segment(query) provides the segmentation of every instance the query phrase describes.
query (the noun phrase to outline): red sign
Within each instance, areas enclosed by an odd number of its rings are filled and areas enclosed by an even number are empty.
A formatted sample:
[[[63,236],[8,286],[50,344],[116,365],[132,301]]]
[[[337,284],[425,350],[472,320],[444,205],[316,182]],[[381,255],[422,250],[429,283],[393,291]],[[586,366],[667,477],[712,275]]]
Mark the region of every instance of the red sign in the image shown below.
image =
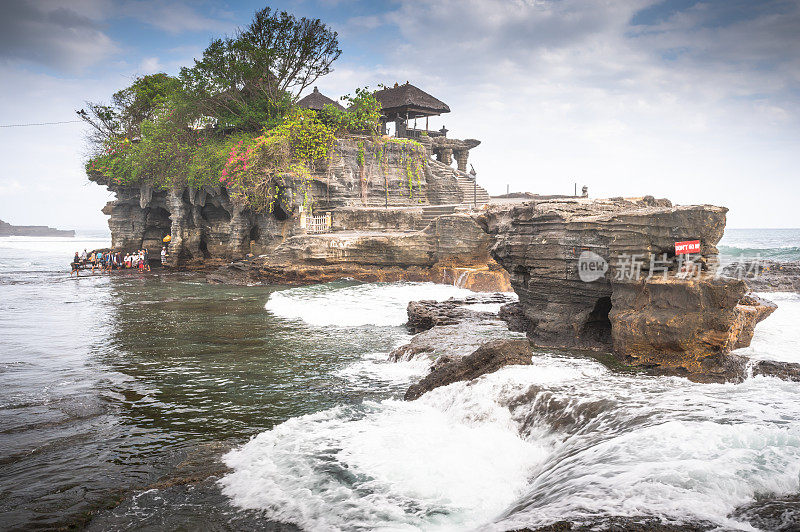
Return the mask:
[[[676,255],[694,253],[700,253],[700,240],[695,240],[693,241],[675,242],[675,251]]]

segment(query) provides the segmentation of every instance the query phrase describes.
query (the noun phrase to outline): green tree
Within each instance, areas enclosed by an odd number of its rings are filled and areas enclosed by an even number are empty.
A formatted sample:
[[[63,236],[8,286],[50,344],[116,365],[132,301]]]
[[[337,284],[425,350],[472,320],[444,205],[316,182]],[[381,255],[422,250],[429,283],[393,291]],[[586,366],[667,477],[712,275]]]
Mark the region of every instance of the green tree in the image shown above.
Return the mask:
[[[151,120],[170,101],[176,105],[182,94],[181,80],[163,73],[137,77],[130,86],[117,92],[112,95],[112,103],[108,105],[92,102],[86,102],[86,108],[77,111],[78,116],[88,123],[92,127],[89,139],[96,147],[100,146],[117,137],[135,138],[141,136],[140,126],[146,120]]]
[[[300,93],[320,77],[332,72],[332,63],[341,55],[337,34],[319,19],[298,18],[284,11],[279,13],[266,8],[255,13],[253,20],[234,37],[219,38],[212,41],[192,68],[182,68],[180,77],[187,91],[198,104],[203,114],[213,117],[222,124],[253,130],[275,123],[290,107]]]

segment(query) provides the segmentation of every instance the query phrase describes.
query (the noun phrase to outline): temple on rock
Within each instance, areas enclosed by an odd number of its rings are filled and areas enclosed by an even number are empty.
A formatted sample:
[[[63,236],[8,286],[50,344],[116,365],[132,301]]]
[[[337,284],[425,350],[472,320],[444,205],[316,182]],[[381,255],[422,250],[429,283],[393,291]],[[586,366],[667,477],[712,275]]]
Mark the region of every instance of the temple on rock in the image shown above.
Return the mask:
[[[117,197],[103,209],[108,216],[114,249],[147,249],[157,257],[164,237],[170,235],[168,262],[173,265],[215,259],[229,260],[251,255],[276,255],[300,238],[308,248],[310,235],[317,235],[316,243],[323,242],[327,255],[341,257],[345,251],[331,242],[347,234],[371,235],[382,238],[389,234],[398,239],[417,233],[416,257],[394,257],[388,250],[372,251],[402,268],[410,262],[424,268],[443,260],[466,263],[486,262],[489,253],[481,230],[470,220],[462,220],[448,227],[438,220],[481,207],[490,197],[476,182],[474,174],[466,173],[469,151],[480,144],[479,140],[447,138],[447,130],[428,131],[428,117],[450,112],[449,105],[408,83],[376,92],[375,97],[382,105],[382,135],[344,135],[335,139],[330,157],[311,168],[308,176],[288,177],[268,211],[257,211],[234,200],[224,185],[195,188],[188,186],[158,189],[147,183],[121,184],[90,173],[90,179],[107,186]],[[327,105],[341,108],[340,104],[315,89],[297,102],[299,106],[319,111]],[[394,136],[385,134],[387,122],[395,122]],[[419,119],[425,118],[425,129],[415,127]],[[467,230],[457,224],[462,222],[471,227]],[[463,235],[443,234],[459,230]]]
[[[467,172],[469,150],[478,146],[480,141],[473,139],[462,140],[447,138],[447,129],[443,127],[438,131],[429,131],[428,126],[428,118],[450,112],[450,106],[408,82],[404,84],[384,89],[375,93],[375,98],[381,103],[382,111],[382,130],[386,134],[388,122],[394,122],[396,137],[420,140],[430,139],[430,151],[436,156],[437,160],[447,165],[451,165],[454,157],[457,163],[457,167],[460,172]],[[416,123],[418,118],[425,118],[425,129],[417,129]],[[409,127],[409,120],[415,121],[413,127]]]

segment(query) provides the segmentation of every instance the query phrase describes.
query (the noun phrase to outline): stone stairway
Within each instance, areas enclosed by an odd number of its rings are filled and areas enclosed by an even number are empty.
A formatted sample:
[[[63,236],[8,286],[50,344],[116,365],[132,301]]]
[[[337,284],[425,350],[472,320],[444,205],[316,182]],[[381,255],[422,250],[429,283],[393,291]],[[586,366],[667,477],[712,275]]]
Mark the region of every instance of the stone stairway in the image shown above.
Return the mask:
[[[461,204],[467,206],[481,206],[489,202],[490,198],[485,189],[479,185],[475,188],[475,182],[470,175],[455,169],[438,161],[433,160],[429,161],[431,171],[436,179],[445,182],[455,178],[456,183],[462,194]]]
[[[486,190],[479,185],[475,188],[475,181],[466,175],[459,172],[455,174],[455,176],[459,187],[463,193],[463,203],[469,205],[475,205],[480,206],[488,203],[490,198]]]
[[[424,227],[428,224],[433,220],[441,215],[452,214],[455,212],[456,205],[434,205],[432,206],[427,206],[423,207],[422,222]]]

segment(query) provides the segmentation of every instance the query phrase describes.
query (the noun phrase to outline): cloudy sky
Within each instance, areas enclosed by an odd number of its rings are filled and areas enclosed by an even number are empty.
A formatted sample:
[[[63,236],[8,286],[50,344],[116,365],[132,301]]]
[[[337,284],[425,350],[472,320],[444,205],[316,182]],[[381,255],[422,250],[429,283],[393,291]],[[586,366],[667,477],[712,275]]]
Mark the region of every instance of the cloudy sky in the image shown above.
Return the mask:
[[[729,206],[729,227],[799,227],[800,219],[800,0],[781,1],[609,0],[310,0],[291,2],[132,0],[1,0],[0,15],[0,219],[19,224],[45,224],[68,228],[105,228],[107,223],[100,210],[110,198],[106,190],[87,181],[82,171],[85,152],[82,123],[8,128],[13,124],[71,121],[85,100],[102,101],[140,75],[161,71],[172,73],[198,56],[211,39],[247,23],[255,10],[268,5],[300,15],[322,18],[338,31],[343,52],[334,73],[318,82],[321,91],[335,98],[360,86],[410,81],[449,104],[453,112],[433,120],[432,126],[446,125],[453,137],[482,139],[471,157],[482,185],[495,195],[510,190],[570,194],[574,183],[588,186],[592,197],[656,195],[681,203],[708,203]]]

